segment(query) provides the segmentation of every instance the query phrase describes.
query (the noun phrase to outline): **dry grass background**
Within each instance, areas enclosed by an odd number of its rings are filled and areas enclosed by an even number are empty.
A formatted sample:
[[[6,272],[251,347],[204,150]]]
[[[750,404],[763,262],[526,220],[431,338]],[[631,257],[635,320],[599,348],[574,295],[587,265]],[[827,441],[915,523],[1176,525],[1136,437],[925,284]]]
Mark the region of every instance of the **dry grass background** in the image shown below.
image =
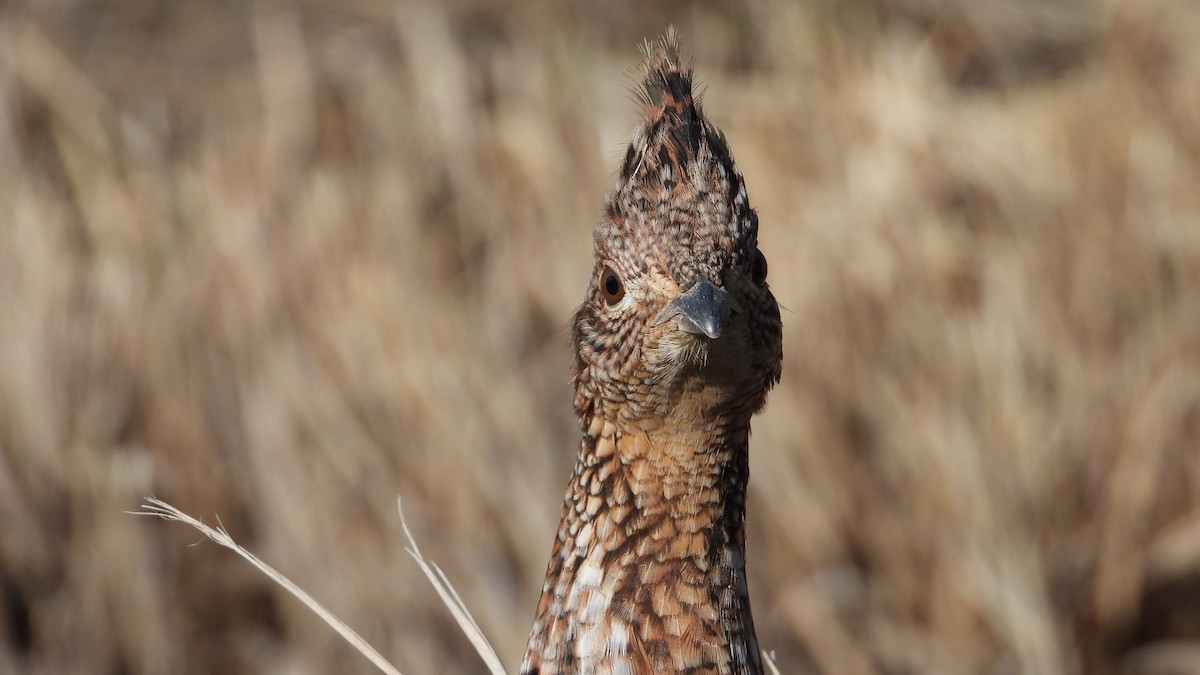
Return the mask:
[[[590,274],[590,229],[637,112],[625,89],[639,42],[677,24],[708,88],[707,111],[726,132],[760,214],[774,290],[785,308],[785,378],[754,427],[748,561],[759,636],[786,673],[1198,673],[1200,665],[1200,6],[1190,2],[852,0],[808,3],[527,2],[57,0],[0,6],[0,673],[371,672],[331,631],[243,563],[185,528],[125,515],[148,493],[225,524],[237,538],[328,604],[406,673],[479,672],[482,667],[404,550],[393,501],[398,493],[425,553],[443,565],[508,665],[519,661],[578,437],[569,403],[566,321]]]

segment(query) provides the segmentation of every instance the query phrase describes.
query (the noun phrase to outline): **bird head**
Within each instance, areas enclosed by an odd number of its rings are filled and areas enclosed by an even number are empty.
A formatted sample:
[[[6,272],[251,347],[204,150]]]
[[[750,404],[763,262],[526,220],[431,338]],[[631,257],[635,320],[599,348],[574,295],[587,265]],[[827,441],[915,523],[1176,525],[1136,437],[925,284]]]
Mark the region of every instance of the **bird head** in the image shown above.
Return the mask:
[[[767,391],[779,380],[781,365],[781,323],[778,305],[767,283],[767,260],[758,246],[758,219],[722,133],[705,118],[694,93],[691,68],[681,62],[673,31],[659,43],[645,47],[644,77],[637,95],[645,107],[645,118],[635,131],[615,186],[606,198],[605,218],[594,229],[595,265],[585,300],[574,316],[576,407],[592,406],[607,418],[642,425],[724,417],[731,421],[746,420],[764,404]]]

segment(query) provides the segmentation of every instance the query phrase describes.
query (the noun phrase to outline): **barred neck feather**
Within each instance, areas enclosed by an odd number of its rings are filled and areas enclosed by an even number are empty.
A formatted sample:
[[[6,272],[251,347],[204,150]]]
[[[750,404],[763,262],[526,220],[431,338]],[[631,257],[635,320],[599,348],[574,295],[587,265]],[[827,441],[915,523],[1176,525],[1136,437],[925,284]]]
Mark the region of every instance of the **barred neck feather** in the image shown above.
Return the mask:
[[[595,415],[590,418],[568,491],[521,673],[659,673],[666,672],[759,673],[762,668],[750,610],[744,563],[744,500],[747,475],[747,429],[733,429],[706,438],[657,437],[644,431],[625,432]]]

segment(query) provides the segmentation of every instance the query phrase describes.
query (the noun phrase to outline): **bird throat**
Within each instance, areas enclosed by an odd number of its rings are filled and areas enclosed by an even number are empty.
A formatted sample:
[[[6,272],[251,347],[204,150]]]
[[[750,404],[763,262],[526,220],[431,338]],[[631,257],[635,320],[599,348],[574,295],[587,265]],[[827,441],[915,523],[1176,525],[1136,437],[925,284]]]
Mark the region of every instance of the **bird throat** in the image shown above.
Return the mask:
[[[693,669],[703,672],[759,672],[761,668],[748,599],[744,560],[744,508],[748,469],[748,422],[733,428],[714,426],[683,430],[623,428],[589,411],[583,417],[585,432],[576,466],[566,493],[562,517],[527,654],[555,651],[558,658],[542,662],[598,663],[635,673]]]

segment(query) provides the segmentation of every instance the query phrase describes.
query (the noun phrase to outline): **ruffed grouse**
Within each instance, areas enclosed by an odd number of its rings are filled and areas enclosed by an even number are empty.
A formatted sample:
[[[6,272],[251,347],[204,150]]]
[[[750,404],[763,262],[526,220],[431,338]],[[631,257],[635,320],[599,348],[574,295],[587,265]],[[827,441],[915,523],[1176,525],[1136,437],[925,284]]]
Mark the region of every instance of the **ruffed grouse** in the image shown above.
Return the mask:
[[[781,324],[778,306],[766,283],[767,265],[757,243],[758,220],[722,133],[703,116],[693,89],[691,68],[681,61],[674,33],[670,29],[660,42],[645,47],[644,80],[638,93],[646,118],[635,131],[613,190],[606,198],[604,219],[594,229],[595,267],[585,300],[573,317],[575,407],[584,433],[522,667],[521,673],[761,673],[762,665],[749,604],[744,561],[744,515],[750,421],[781,374]]]

